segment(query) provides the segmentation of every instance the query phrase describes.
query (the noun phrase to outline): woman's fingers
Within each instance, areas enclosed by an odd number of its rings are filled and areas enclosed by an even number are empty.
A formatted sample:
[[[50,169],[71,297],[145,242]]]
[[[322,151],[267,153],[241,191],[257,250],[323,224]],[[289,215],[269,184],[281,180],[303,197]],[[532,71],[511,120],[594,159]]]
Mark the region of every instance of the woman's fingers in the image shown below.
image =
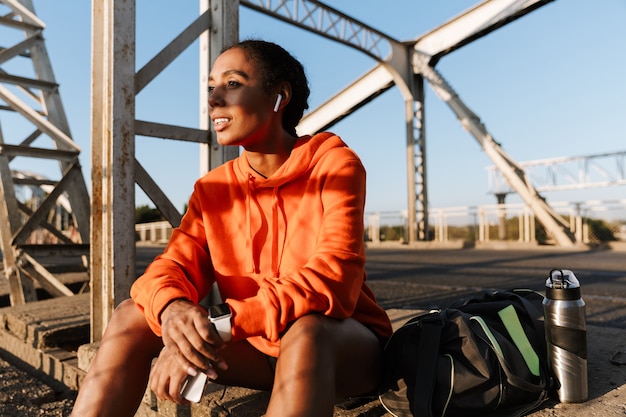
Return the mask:
[[[151,370],[149,384],[150,388],[155,394],[159,400],[166,400],[181,404],[187,402],[188,399],[193,399],[189,395],[194,396],[193,400],[197,401],[201,395],[204,388],[206,377],[213,379],[217,379],[217,374],[211,365],[208,369],[203,369],[204,375],[192,368],[189,372],[181,368],[175,354],[166,348],[163,348]],[[187,399],[182,395],[187,394]],[[187,390],[183,391],[186,386]]]
[[[181,403],[185,401],[180,394],[180,388],[184,380],[188,374],[178,366],[178,362],[174,356],[164,348],[160,354],[152,368],[150,376],[150,388],[160,400],[168,400],[177,403]]]
[[[205,312],[199,307],[187,301],[181,300],[171,303],[161,314],[163,339],[164,344],[177,359],[181,367],[191,374],[198,369],[208,371],[208,376],[213,378],[217,376],[211,366],[214,362],[219,369],[226,369],[226,364],[217,352],[224,344],[214,327],[209,321]]]

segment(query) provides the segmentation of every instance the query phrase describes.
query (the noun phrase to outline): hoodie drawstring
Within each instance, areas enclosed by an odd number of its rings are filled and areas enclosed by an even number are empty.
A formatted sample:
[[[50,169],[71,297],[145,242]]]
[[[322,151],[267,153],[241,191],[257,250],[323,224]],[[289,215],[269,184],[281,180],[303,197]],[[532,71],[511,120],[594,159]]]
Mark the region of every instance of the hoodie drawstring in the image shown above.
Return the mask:
[[[273,278],[278,278],[280,274],[279,268],[285,244],[286,236],[286,229],[285,236],[282,236],[282,245],[280,245],[280,239],[279,214],[283,215],[283,222],[285,221],[284,216],[280,207],[279,200],[279,187],[274,187],[272,192],[271,211],[271,216],[269,220],[268,230],[270,234],[269,239],[271,246],[271,254],[270,265]],[[252,210],[252,194],[255,190],[255,177],[251,174],[249,174],[247,186],[246,201],[246,221],[247,237],[246,241],[247,265],[247,270],[252,273],[258,273],[258,265],[255,265],[254,248],[254,233],[252,229],[251,208]]]
[[[278,187],[273,188],[272,203],[272,226],[271,228],[272,232],[271,241],[272,245],[271,260],[271,265],[272,275],[275,279],[279,277],[278,262],[279,264],[278,243]]]
[[[254,175],[249,174],[248,178],[246,194],[246,225],[247,233],[246,246],[247,262],[247,266],[246,270],[251,273],[255,273],[254,257],[253,250],[253,237],[251,223],[251,193],[254,188]]]

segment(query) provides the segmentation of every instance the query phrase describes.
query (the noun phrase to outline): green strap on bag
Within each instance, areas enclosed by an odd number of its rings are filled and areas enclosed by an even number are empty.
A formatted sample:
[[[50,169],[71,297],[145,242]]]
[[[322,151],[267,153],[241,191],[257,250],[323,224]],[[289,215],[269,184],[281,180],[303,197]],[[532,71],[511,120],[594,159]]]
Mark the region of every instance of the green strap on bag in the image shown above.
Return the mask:
[[[524,331],[516,311],[512,305],[509,306],[499,311],[498,313],[504,325],[516,346],[522,355],[527,366],[531,373],[536,376],[540,376],[540,365],[539,358],[532,346]]]

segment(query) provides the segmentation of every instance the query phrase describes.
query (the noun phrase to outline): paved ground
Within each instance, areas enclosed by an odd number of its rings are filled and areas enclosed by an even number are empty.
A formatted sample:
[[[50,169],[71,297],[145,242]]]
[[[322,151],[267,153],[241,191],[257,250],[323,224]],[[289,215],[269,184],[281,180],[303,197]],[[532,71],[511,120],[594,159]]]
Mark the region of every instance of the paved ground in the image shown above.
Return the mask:
[[[594,251],[576,251],[551,248],[526,250],[486,250],[480,249],[444,250],[414,250],[400,247],[392,249],[369,249],[367,267],[369,284],[375,292],[381,305],[385,308],[407,308],[426,309],[436,306],[444,306],[459,297],[487,289],[531,288],[543,292],[545,281],[552,268],[571,269],[580,281],[583,296],[587,304],[587,320],[589,324],[626,329],[626,252],[598,250]]]
[[[593,358],[590,362],[590,401],[583,405],[563,405],[556,402],[547,403],[543,409],[534,413],[532,417],[577,416],[626,416],[626,339],[623,334],[626,327],[626,253],[610,251],[568,251],[556,249],[512,250],[419,250],[398,247],[368,250],[368,265],[369,282],[380,302],[387,309],[423,309],[445,305],[456,298],[485,289],[498,288],[527,287],[542,290],[545,278],[552,267],[571,268],[581,280],[584,297],[588,306],[588,321],[592,330]],[[15,366],[16,358],[3,357],[0,361],[0,416],[10,417],[25,416],[68,416],[74,393],[65,391],[54,384],[47,384],[30,376]],[[266,395],[253,393],[248,397],[253,400],[244,407],[239,402],[231,411],[213,415],[261,416]],[[337,416],[384,416],[384,410],[373,402],[344,411],[338,408]],[[161,251],[162,247],[143,247],[138,249],[138,271],[142,270],[153,257]],[[222,403],[241,401],[238,391],[230,390]]]

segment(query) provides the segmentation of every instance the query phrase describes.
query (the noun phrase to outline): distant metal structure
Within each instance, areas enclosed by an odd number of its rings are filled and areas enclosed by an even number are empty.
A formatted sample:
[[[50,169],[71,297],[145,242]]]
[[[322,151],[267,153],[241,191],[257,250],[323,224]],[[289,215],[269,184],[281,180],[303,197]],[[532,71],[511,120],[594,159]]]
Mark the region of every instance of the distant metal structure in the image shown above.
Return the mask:
[[[10,301],[13,306],[37,299],[36,288],[41,287],[54,296],[70,296],[74,294],[50,269],[44,259],[54,255],[57,265],[67,262],[83,270],[87,281],[87,257],[89,253],[90,220],[89,197],[79,162],[80,149],[72,139],[62,103],[47,52],[43,35],[45,24],[37,17],[31,0],[0,0],[0,26],[3,31],[2,43],[14,42],[0,46],[0,120],[25,126],[23,136],[5,138],[0,124],[0,244],[3,256],[4,274],[10,283]],[[50,179],[12,169],[13,163],[25,160],[31,161],[32,171],[41,159],[56,162],[59,169],[59,178]],[[64,201],[66,218],[63,222],[56,215],[60,201]],[[17,190],[21,188],[46,191],[23,196]],[[69,234],[68,229],[76,232],[73,236]]]
[[[520,166],[527,174],[538,191],[556,191],[626,185],[626,151],[579,156],[553,158],[530,161],[520,162]],[[514,191],[504,179],[499,171],[492,165],[488,170],[488,190],[494,194],[513,193]]]

